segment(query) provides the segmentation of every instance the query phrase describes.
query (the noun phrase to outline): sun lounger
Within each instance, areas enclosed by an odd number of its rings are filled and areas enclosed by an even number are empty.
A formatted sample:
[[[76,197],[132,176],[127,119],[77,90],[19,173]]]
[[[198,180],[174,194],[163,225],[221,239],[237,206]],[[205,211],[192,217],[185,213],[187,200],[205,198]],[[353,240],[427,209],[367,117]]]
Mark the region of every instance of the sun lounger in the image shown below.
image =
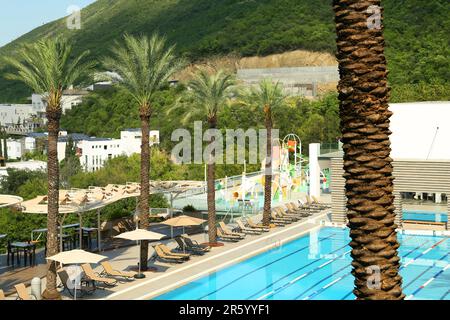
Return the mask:
[[[270,230],[270,228],[261,224],[256,224],[249,218],[247,219],[246,220],[247,224],[250,228],[259,229],[264,232],[269,232]]]
[[[114,286],[117,284],[117,280],[115,279],[105,277],[101,277],[98,273],[94,272],[90,264],[83,264],[82,267],[83,270],[87,279],[90,280],[94,281],[96,283],[100,283],[103,285],[110,286]]]
[[[287,219],[291,219],[291,221],[296,221],[300,220],[300,218],[298,214],[291,214],[287,213],[280,207],[279,207],[274,208],[274,209],[278,217]]]
[[[165,254],[159,246],[153,246],[155,252],[152,258],[153,259],[158,259],[162,261],[162,262],[175,263],[182,263],[186,261],[184,258],[177,256],[170,255]]]
[[[250,234],[260,235],[263,231],[262,229],[256,228],[246,227],[242,221],[238,219],[237,218],[236,223],[237,223],[239,228],[240,228],[241,232],[245,233]]]
[[[224,241],[228,241],[237,242],[242,239],[238,236],[233,236],[225,234],[219,226],[217,229],[217,235],[220,239]]]
[[[186,245],[190,247],[194,247],[199,248],[206,251],[210,251],[211,247],[205,244],[199,244],[197,241],[193,240],[190,238],[185,234],[181,235]]]
[[[306,195],[305,200],[306,198],[306,202],[309,207],[314,208],[320,210],[322,210],[326,208],[326,207],[323,206],[319,204],[314,203],[310,196],[308,195]]]
[[[71,281],[68,274],[67,273],[64,269],[59,269],[57,273],[61,281],[61,285],[62,285],[64,289],[63,291],[68,291],[71,296],[74,297],[75,295],[75,291],[76,289],[76,296],[78,297],[82,297],[86,295],[92,294],[95,290],[95,285],[91,286],[89,281],[86,281],[82,279],[79,288],[75,289],[74,284],[70,285],[69,284]]]
[[[300,199],[298,199],[298,202],[302,208],[303,208],[310,211],[311,212],[318,212],[322,210],[318,208],[312,205],[311,205],[304,201]]]
[[[14,286],[17,293],[17,300],[36,300],[36,298],[32,295],[29,294],[28,291],[23,283],[21,283]]]
[[[288,224],[292,222],[292,220],[290,219],[282,218],[281,219],[273,209],[271,212],[271,222],[275,223],[276,225],[277,223]]]
[[[205,254],[205,253],[210,250],[205,250],[201,248],[197,247],[193,247],[186,244],[182,237],[178,236],[179,237],[175,237],[175,241],[177,242],[179,251],[186,252],[186,251],[196,255],[201,255]]]
[[[102,270],[101,275],[103,275],[113,277],[118,277],[123,278],[128,280],[132,280],[136,279],[134,278],[136,274],[135,272],[127,271],[123,271],[115,270],[112,266],[109,261],[104,261],[100,263],[103,268],[103,272]]]
[[[3,300],[7,299],[5,297],[5,295],[3,291],[3,290],[0,289],[0,301]]]
[[[314,204],[321,207],[325,209],[328,208],[332,207],[331,206],[327,204],[320,202],[318,198],[314,196],[312,196],[313,204]]]
[[[234,232],[228,228],[228,226],[222,221],[218,223],[220,224],[219,225],[222,230],[225,234],[225,235],[236,236],[242,239],[245,238],[245,234],[244,233],[240,233]]]
[[[172,250],[165,245],[163,244],[159,244],[161,245],[157,245],[157,247],[161,248],[162,252],[164,252],[166,255],[171,256],[171,255],[173,256],[180,257],[186,260],[189,260],[190,258],[190,254],[182,253],[173,252]]]
[[[307,217],[311,215],[311,211],[309,209],[301,207],[299,204],[298,206],[293,202],[289,203],[286,203],[285,206],[287,208],[287,212],[291,214],[295,214],[295,215],[303,217]]]

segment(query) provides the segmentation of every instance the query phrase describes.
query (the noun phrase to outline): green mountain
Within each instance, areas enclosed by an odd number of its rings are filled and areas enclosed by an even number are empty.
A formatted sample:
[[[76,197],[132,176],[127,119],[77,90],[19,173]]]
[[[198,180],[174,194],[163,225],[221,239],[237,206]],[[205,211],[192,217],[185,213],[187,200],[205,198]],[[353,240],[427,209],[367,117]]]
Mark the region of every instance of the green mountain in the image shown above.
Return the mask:
[[[30,43],[44,37],[53,37],[61,34],[71,39],[77,51],[90,49],[94,58],[100,59],[102,55],[108,55],[108,48],[126,32],[133,34],[150,34],[156,31],[166,35],[169,41],[177,46],[179,52],[192,60],[218,54],[235,53],[245,56],[264,55],[298,49],[335,52],[335,39],[332,4],[332,0],[116,0],[98,0],[81,12],[82,28],[78,30],[69,30],[66,26],[66,20],[62,19],[49,23],[34,30],[0,49],[0,56],[12,54],[21,44]],[[450,78],[450,40],[450,2],[446,0],[384,0],[383,4],[385,8],[387,53],[391,73],[390,78],[392,85],[398,85],[423,82],[445,84]],[[1,75],[6,70],[0,63],[0,101],[18,101],[31,93],[20,84],[5,81]]]

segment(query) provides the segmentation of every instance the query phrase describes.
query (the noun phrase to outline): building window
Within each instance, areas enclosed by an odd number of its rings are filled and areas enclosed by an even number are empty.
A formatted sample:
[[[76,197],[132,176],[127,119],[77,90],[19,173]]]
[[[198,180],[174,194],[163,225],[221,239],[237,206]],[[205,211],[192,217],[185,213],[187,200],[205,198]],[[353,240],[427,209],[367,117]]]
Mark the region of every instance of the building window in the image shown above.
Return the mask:
[[[104,145],[104,150],[107,150],[107,145]]]

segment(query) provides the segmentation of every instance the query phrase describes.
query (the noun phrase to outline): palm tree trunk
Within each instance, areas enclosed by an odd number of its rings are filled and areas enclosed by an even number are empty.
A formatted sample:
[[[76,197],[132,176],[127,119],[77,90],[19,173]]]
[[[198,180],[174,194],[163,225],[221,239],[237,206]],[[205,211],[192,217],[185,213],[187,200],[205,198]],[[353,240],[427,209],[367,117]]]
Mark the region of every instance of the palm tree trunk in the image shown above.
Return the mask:
[[[61,112],[59,107],[52,107],[47,109],[48,131],[48,158],[47,162],[48,172],[48,193],[47,238],[47,248],[46,255],[49,257],[57,254],[59,249],[58,242],[58,228],[59,206],[59,167],[57,149]],[[60,299],[60,295],[56,288],[57,281],[56,270],[56,266],[55,262],[48,261],[47,265],[46,288],[43,294],[43,298],[49,300]]]
[[[207,164],[207,196],[208,218],[208,229],[209,243],[213,244],[217,241],[216,218],[215,193],[215,150],[213,149],[211,153],[210,158]],[[216,119],[210,119],[209,123],[211,130],[216,128]],[[216,137],[212,136],[211,139],[211,143],[214,143]]]
[[[149,106],[143,106],[140,113],[142,134],[141,155],[141,170],[140,174],[141,182],[141,189],[139,207],[139,211],[140,229],[149,229],[149,196],[150,188],[149,184],[150,166],[150,158],[149,135],[150,128],[149,127],[151,111]],[[141,241],[140,252],[140,260],[141,270],[146,271],[148,268],[147,264],[148,258],[148,241]]]
[[[267,132],[266,156],[264,178],[265,176],[264,195],[263,220],[263,226],[270,226],[271,209],[272,193],[272,131],[272,122],[270,106],[265,106],[264,110],[265,114],[265,125]]]
[[[387,83],[387,70],[384,52],[384,40],[381,20],[378,26],[368,23],[372,13],[368,13],[369,6],[377,6],[381,9],[379,0],[334,0],[335,17],[337,32],[337,55],[341,79],[338,86],[340,103],[341,128],[344,153],[345,183],[352,252],[352,273],[355,278],[355,286],[354,293],[358,299],[404,299],[401,286],[403,280],[399,274],[399,259],[397,251],[399,245],[397,241],[393,197],[392,159],[390,158],[389,119],[392,113],[388,109],[389,89]]]

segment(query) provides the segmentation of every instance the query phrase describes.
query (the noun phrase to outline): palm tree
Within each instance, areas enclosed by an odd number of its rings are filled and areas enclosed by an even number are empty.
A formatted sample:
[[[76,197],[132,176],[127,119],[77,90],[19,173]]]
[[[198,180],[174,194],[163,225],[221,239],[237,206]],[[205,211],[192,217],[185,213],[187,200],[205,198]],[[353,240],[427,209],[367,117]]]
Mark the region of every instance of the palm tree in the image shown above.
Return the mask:
[[[139,202],[139,212],[140,228],[145,229],[149,228],[149,201],[150,149],[149,142],[150,120],[153,111],[152,102],[154,95],[162,86],[166,85],[172,75],[182,67],[182,61],[176,58],[173,46],[167,48],[165,38],[154,35],[149,38],[145,36],[138,37],[134,37],[130,35],[124,35],[124,45],[117,43],[112,50],[113,57],[105,59],[104,65],[108,70],[118,74],[119,83],[133,98],[139,110],[142,134],[141,153],[141,170],[140,174],[141,186],[141,190]],[[148,250],[148,241],[141,241],[141,258],[140,263],[142,270],[147,270]]]
[[[370,12],[375,7],[381,9],[379,0],[363,1],[334,0],[335,19],[337,32],[337,56],[341,78],[338,87],[339,93],[342,139],[344,151],[344,165],[346,185],[347,206],[352,249],[353,267],[352,273],[355,278],[355,286],[354,293],[358,299],[404,299],[401,286],[403,280],[399,274],[398,240],[397,242],[393,197],[392,159],[390,158],[389,119],[392,113],[388,109],[389,88],[387,82],[387,70],[384,52],[384,41],[381,15],[379,26],[369,23]],[[378,286],[376,280],[380,281]]]
[[[16,73],[7,75],[8,79],[21,81],[37,93],[43,94],[46,105],[46,113],[48,132],[48,158],[47,162],[48,174],[48,205],[47,228],[47,256],[58,254],[58,240],[57,231],[59,211],[59,168],[57,152],[57,143],[60,127],[60,120],[62,112],[61,105],[61,100],[64,90],[68,88],[90,78],[94,67],[94,63],[85,59],[90,52],[86,51],[79,55],[74,55],[72,48],[64,39],[45,39],[24,47],[13,57],[4,58],[7,62],[16,69]],[[56,268],[55,263],[48,262],[46,289],[42,296],[47,299],[56,299],[60,297],[56,287]]]
[[[249,105],[255,105],[263,109],[265,121],[265,127],[267,131],[266,152],[265,169],[264,176],[265,178],[264,189],[263,225],[270,226],[272,190],[272,153],[273,139],[272,135],[273,123],[273,110],[279,108],[285,104],[286,95],[284,94],[282,85],[278,82],[275,83],[269,79],[263,79],[258,86],[252,88],[247,92],[243,92],[243,103]]]
[[[215,72],[210,72],[205,68],[201,68],[195,75],[193,80],[190,81],[189,86],[190,90],[189,95],[194,104],[194,108],[189,109],[185,114],[183,120],[184,124],[194,117],[205,117],[210,129],[216,129],[218,121],[218,113],[226,104],[230,90],[235,83],[233,77],[222,70]],[[208,218],[208,229],[209,243],[214,245],[217,241],[216,220],[215,195],[215,150],[213,149],[207,163],[207,196]],[[216,137],[212,136],[210,142],[214,143]],[[181,105],[175,105],[175,108],[179,108]]]

